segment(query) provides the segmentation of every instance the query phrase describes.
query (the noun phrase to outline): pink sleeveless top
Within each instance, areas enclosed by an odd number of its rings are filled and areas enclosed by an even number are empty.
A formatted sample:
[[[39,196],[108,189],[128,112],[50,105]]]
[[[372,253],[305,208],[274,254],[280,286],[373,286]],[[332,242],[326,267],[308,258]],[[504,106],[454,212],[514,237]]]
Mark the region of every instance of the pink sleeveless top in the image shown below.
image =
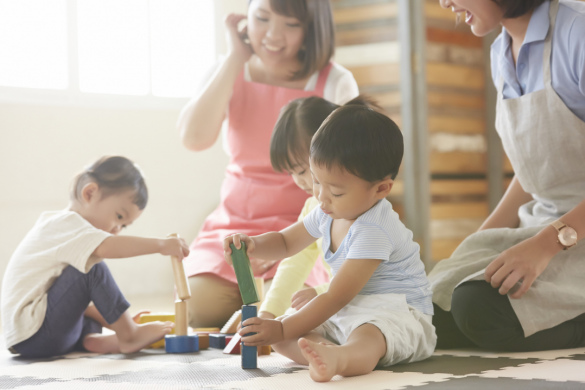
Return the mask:
[[[209,273],[214,274],[234,283],[238,283],[232,267],[225,262],[223,255],[223,239],[230,234],[241,232],[251,236],[273,231],[278,231],[296,222],[303,205],[309,195],[295,185],[290,175],[274,172],[270,162],[270,138],[281,109],[290,101],[299,98],[313,96],[323,97],[325,84],[332,66],[331,62],[319,74],[315,89],[311,91],[287,88],[245,81],[242,72],[236,80],[229,106],[227,138],[227,146],[230,159],[221,191],[221,201],[217,209],[208,216],[198,236],[191,245],[191,253],[183,262],[188,276]],[[306,282],[310,286],[315,286],[329,281],[328,275],[321,262],[317,262]],[[275,275],[277,265],[264,273],[255,275],[269,280]]]

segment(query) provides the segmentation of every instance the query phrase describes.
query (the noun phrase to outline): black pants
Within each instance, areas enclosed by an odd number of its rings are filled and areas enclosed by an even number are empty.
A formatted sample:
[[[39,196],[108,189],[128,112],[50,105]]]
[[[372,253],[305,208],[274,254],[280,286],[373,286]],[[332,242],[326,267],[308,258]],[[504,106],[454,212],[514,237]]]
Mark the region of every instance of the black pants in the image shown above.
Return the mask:
[[[442,349],[474,347],[478,347],[490,350],[507,351],[529,351],[574,348],[585,346],[585,313],[552,328],[540,331],[528,337],[524,337],[524,332],[507,296],[499,294],[498,290],[486,282],[482,281],[472,281],[461,284],[453,293],[451,312],[446,312],[434,304],[435,313],[432,321],[436,328],[438,340],[437,348]]]

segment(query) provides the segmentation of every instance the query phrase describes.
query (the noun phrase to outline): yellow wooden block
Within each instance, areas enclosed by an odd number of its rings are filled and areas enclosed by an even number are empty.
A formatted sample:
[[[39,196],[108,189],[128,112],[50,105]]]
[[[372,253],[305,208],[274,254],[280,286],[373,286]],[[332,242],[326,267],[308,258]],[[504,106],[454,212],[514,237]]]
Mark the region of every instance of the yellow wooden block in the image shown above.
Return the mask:
[[[168,321],[175,322],[175,315],[171,313],[151,313],[149,314],[144,314],[140,316],[139,320],[139,324],[149,323],[147,322],[161,321],[163,322]],[[164,338],[150,345],[148,348],[165,348],[165,343]],[[175,330],[174,327],[170,334],[175,334]]]
[[[260,346],[258,348],[258,354],[259,356],[264,355],[270,355],[272,350],[270,345]]]

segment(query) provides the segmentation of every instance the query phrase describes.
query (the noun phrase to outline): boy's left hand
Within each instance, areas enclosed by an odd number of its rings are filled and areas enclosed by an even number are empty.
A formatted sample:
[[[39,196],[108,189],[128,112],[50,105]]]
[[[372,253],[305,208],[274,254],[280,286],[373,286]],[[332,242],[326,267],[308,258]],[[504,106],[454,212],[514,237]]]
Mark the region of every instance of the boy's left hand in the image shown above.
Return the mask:
[[[258,317],[254,317],[247,320],[242,323],[242,327],[239,333],[242,337],[242,340],[246,346],[258,346],[275,344],[283,340],[283,330],[282,323],[277,320],[263,319]],[[245,335],[249,333],[257,333],[253,335],[247,336]]]

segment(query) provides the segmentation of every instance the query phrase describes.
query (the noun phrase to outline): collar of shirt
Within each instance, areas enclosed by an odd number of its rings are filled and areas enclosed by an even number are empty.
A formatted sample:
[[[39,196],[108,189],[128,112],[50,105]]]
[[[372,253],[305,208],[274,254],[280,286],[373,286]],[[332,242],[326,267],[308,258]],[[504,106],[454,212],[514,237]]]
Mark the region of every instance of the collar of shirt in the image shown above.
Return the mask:
[[[511,45],[512,40],[507,30],[503,27],[502,36],[502,47],[500,61],[500,69],[505,82],[505,86],[511,90],[506,91],[505,95],[515,98],[523,95],[526,89],[526,83],[521,83],[522,77],[522,73],[526,71],[526,67],[529,62],[530,48],[531,43],[543,42],[546,38],[550,25],[549,13],[550,7],[550,2],[546,1],[534,10],[528,26],[524,41],[519,52],[517,64],[514,62]]]

